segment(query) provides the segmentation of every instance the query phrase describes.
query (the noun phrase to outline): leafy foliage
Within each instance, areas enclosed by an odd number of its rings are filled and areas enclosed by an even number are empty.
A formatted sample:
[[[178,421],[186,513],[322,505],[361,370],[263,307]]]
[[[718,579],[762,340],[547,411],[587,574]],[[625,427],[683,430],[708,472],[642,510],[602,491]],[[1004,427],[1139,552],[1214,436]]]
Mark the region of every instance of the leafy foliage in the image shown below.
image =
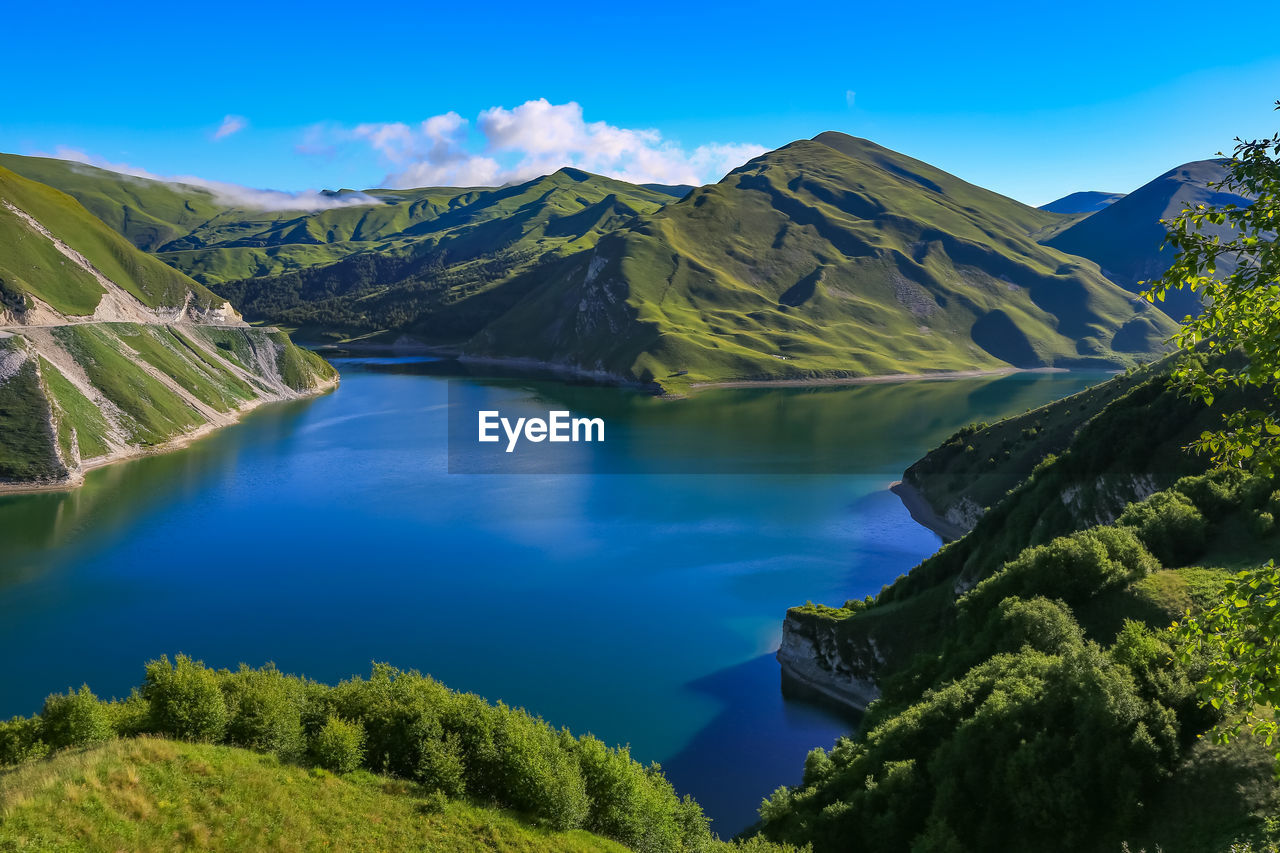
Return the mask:
[[[1185,643],[1183,658],[1195,655],[1207,658],[1207,672],[1197,686],[1202,699],[1224,714],[1227,721],[1215,731],[1222,743],[1238,738],[1246,727],[1271,747],[1280,731],[1273,709],[1280,704],[1280,568],[1272,560],[1266,566],[1238,573],[1224,584],[1221,600],[1212,607],[1177,624],[1174,629]],[[1280,760],[1280,744],[1276,744],[1276,754]]]
[[[1221,429],[1207,431],[1195,442],[1195,448],[1209,452],[1219,464],[1238,466],[1250,462],[1265,470],[1280,470],[1280,420],[1275,403],[1280,385],[1280,252],[1275,242],[1280,210],[1280,137],[1280,133],[1268,139],[1238,141],[1224,180],[1215,187],[1252,199],[1252,204],[1195,205],[1170,222],[1167,243],[1179,254],[1164,278],[1153,283],[1146,296],[1155,302],[1165,299],[1170,291],[1186,288],[1201,294],[1205,308],[1185,323],[1174,339],[1189,354],[1202,350],[1212,355],[1242,352],[1245,359],[1236,367],[1223,366],[1220,361],[1189,357],[1183,360],[1179,374],[1189,391],[1212,405],[1222,390],[1231,387],[1254,387],[1266,393],[1266,406],[1226,411]],[[1226,227],[1230,238],[1210,232],[1210,226]],[[1220,275],[1219,269],[1230,269],[1230,274]]]

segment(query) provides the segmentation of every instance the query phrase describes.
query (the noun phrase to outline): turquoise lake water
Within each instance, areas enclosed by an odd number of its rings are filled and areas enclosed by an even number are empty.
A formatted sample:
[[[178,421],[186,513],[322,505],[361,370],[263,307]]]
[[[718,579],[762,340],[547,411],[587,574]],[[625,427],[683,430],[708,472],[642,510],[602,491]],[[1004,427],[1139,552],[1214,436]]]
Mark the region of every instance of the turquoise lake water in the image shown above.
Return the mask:
[[[721,389],[674,401],[529,377],[476,375],[448,361],[364,358],[335,360],[344,377],[339,390],[318,399],[266,407],[182,451],[94,470],[76,492],[0,497],[0,716],[33,713],[47,694],[86,682],[101,696],[121,696],[141,680],[145,660],[182,651],[217,667],[273,661],[283,670],[330,682],[367,670],[375,659],[430,673],[450,686],[527,708],[557,724],[631,746],[636,759],[661,761],[679,791],[695,795],[726,837],[751,823],[760,800],[780,784],[798,783],[804,754],[851,729],[852,720],[781,696],[775,652],[786,607],[809,600],[833,604],[875,592],[937,549],[939,537],[916,525],[888,487],[910,463],[964,424],[1022,411],[1097,383],[1102,374],[1019,374],[1006,377],[829,388]],[[451,404],[518,410],[565,408],[602,416],[609,430],[603,445],[575,445],[547,466],[501,462],[525,473],[466,474],[471,450],[446,435]]]

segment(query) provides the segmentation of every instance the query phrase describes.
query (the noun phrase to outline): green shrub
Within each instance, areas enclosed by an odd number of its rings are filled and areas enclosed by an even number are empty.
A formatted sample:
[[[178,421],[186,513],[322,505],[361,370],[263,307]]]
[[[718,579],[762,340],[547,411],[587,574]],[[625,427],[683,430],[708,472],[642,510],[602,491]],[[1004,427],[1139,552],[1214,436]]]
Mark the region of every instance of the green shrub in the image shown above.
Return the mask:
[[[222,739],[228,720],[228,712],[217,674],[200,663],[179,654],[171,667],[166,656],[147,664],[142,696],[150,705],[150,728],[152,732],[182,739],[201,741],[218,741]]]
[[[358,722],[331,716],[316,735],[311,746],[311,753],[314,759],[321,767],[336,773],[349,773],[358,769],[364,760],[366,734],[363,726]]]
[[[494,761],[489,770],[489,785],[497,791],[501,801],[520,811],[545,819],[553,828],[562,830],[580,827],[587,817],[589,806],[581,773],[575,756],[563,748],[559,737],[541,720],[499,704],[493,722]]]
[[[79,691],[51,695],[46,700],[41,714],[42,730],[42,740],[52,749],[92,745],[103,742],[114,736],[109,710],[90,690],[87,685],[82,685]]]
[[[0,722],[0,768],[43,757],[48,754],[49,748],[42,739],[42,720],[36,716],[27,718],[16,717],[4,722]]]
[[[462,797],[466,791],[466,767],[463,755],[460,737],[455,733],[449,732],[439,739],[432,738],[426,740],[420,745],[418,766],[414,778],[428,791],[438,791],[450,797]]]
[[[384,664],[377,664],[368,680],[356,678],[343,682],[333,689],[325,700],[316,706],[326,713],[361,722],[367,735],[366,747],[367,763],[371,770],[413,779],[421,768],[423,743],[443,738],[444,732],[440,719],[442,710],[449,703],[451,692],[434,680],[416,673],[406,673]]]
[[[1207,474],[1182,478],[1174,484],[1174,490],[1187,496],[1202,513],[1206,517],[1212,521],[1219,521],[1236,508],[1241,500],[1241,488],[1249,479],[1249,475],[1239,469],[1227,468],[1213,471]]]
[[[242,664],[238,672],[225,674],[220,681],[228,712],[228,721],[225,734],[227,743],[276,754],[284,761],[300,758],[306,748],[302,722],[302,710],[305,700],[303,685],[298,679],[288,679],[271,664],[255,671]]]
[[[1170,490],[1157,493],[1142,502],[1129,505],[1118,519],[1118,524],[1133,527],[1144,544],[1165,566],[1174,567],[1187,565],[1203,553],[1207,538],[1208,524],[1204,516],[1187,496],[1177,491]]]
[[[982,581],[960,601],[964,611],[978,618],[980,623],[1007,597],[1039,597],[1062,600],[1068,604],[1078,604],[1108,589],[1119,587],[1157,570],[1159,565],[1128,528],[1100,527],[1056,539],[1044,545],[1025,550],[990,577]]]
[[[1252,522],[1253,532],[1259,537],[1265,537],[1271,534],[1275,529],[1275,518],[1272,513],[1265,511],[1259,511],[1253,515]]]

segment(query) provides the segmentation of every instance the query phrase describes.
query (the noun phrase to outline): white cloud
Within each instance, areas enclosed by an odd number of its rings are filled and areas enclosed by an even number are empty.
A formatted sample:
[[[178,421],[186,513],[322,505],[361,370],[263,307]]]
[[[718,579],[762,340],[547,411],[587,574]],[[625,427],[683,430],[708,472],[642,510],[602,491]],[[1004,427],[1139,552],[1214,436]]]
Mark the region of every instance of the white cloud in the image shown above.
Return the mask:
[[[854,107],[855,103],[856,96],[856,92],[853,90],[846,90],[845,97],[846,103],[848,107]]]
[[[347,194],[337,197],[313,190],[294,192],[252,188],[226,182],[215,181],[192,176],[162,176],[128,164],[111,162],[76,149],[59,146],[51,156],[92,166],[136,178],[186,185],[206,190],[224,205],[262,211],[290,210],[313,211],[339,207],[380,204],[380,200],[362,193]]]
[[[235,134],[248,127],[248,121],[245,117],[236,115],[228,114],[224,118],[212,137],[214,141],[218,141]]]
[[[708,144],[687,150],[652,129],[624,129],[602,121],[586,122],[579,103],[554,104],[539,98],[513,108],[493,107],[480,112],[476,124],[481,143],[478,150],[472,150],[470,123],[455,112],[438,115],[412,126],[401,122],[362,124],[338,136],[365,142],[382,156],[392,170],[384,181],[390,187],[496,185],[527,180],[570,166],[636,183],[700,184],[715,180],[767,149],[755,144]]]

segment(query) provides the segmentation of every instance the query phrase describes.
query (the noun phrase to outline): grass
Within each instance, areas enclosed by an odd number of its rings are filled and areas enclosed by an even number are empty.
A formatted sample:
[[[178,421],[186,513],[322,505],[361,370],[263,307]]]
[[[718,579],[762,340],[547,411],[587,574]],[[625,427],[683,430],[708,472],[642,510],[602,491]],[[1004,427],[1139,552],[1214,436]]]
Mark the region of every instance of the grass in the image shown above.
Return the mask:
[[[160,444],[199,425],[204,420],[193,408],[162,383],[141,370],[119,350],[111,328],[124,327],[128,324],[112,324],[107,330],[96,324],[58,327],[55,331],[56,338],[84,369],[92,383],[128,417],[131,441],[145,445]]]
[[[36,361],[28,357],[12,376],[0,380],[0,447],[0,480],[21,481],[36,481],[56,478],[65,473],[50,431],[50,409],[42,389]],[[21,344],[17,338],[0,339],[0,356],[15,351]]]
[[[273,757],[235,748],[143,738],[113,741],[99,747],[62,754],[0,773],[0,851],[95,850],[166,851],[176,849],[291,851],[327,849],[397,851],[446,850],[490,850],[530,852],[623,851],[622,846],[582,831],[554,832],[533,825],[514,814],[454,801],[424,798],[413,784],[363,772],[342,776],[282,764]]]
[[[58,413],[59,442],[65,458],[72,459],[73,433],[81,459],[91,459],[105,455],[111,451],[107,439],[110,429],[100,410],[56,368],[41,356],[41,371],[50,403]]]
[[[204,287],[159,260],[140,251],[79,204],[74,198],[49,186],[22,177],[0,166],[0,196],[24,211],[55,236],[84,256],[97,270],[149,307],[180,306],[190,293],[198,306],[209,306],[223,302]],[[27,246],[22,253],[6,263],[26,264],[33,259],[40,261],[33,269],[8,270],[13,279],[9,284],[50,303],[55,309],[77,315],[91,314],[102,292],[101,286],[83,270],[75,271],[73,263],[57,252],[47,240],[6,210],[0,222],[6,245],[21,243]],[[50,245],[35,248],[32,240]]]

